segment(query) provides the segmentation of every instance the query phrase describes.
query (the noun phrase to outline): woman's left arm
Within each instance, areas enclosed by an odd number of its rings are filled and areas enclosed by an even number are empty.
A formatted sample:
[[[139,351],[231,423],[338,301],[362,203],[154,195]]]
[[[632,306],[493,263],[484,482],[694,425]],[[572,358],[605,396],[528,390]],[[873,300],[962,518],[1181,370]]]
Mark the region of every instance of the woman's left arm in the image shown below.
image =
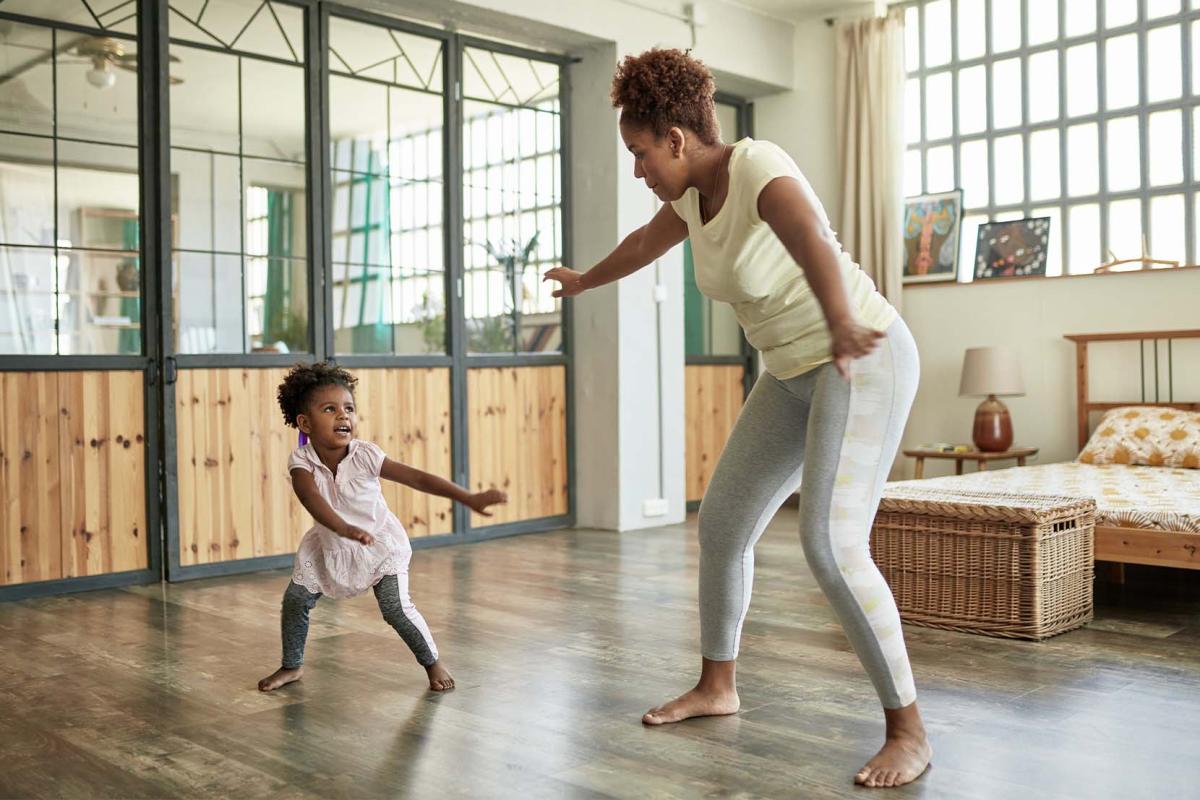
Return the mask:
[[[832,338],[834,363],[841,374],[848,379],[850,362],[873,351],[885,334],[860,324],[851,307],[838,265],[839,251],[834,233],[795,178],[785,176],[776,178],[766,185],[758,195],[757,206],[759,215],[770,227],[802,270],[822,309]]]

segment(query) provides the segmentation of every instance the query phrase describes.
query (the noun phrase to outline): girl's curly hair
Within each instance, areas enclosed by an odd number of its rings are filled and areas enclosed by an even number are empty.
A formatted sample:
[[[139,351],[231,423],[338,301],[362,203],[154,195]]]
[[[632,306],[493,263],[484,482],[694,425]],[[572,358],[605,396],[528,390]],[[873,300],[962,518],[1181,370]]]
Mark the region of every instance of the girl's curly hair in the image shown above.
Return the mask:
[[[311,393],[320,386],[339,385],[344,387],[353,395],[358,380],[345,370],[327,362],[310,364],[298,364],[290,370],[278,388],[277,397],[286,424],[292,427],[297,427],[296,419],[299,414],[304,413]]]
[[[660,139],[673,127],[687,128],[695,132],[703,144],[712,145],[719,141],[720,129],[714,106],[715,83],[710,70],[699,60],[682,50],[653,48],[637,56],[625,56],[614,76],[611,92],[612,106],[622,109],[621,120],[648,128]]]

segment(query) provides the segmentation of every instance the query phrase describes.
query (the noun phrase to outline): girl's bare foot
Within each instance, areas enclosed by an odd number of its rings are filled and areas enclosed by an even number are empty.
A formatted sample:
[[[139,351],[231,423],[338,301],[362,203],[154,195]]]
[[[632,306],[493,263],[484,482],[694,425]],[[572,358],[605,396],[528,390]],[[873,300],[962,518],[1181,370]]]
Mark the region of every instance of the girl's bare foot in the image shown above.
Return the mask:
[[[912,782],[923,774],[931,761],[932,753],[916,704],[911,704],[901,709],[885,709],[887,728],[885,743],[881,749],[855,776],[854,783],[869,787],[897,787]]]
[[[445,691],[453,689],[455,686],[453,678],[447,669],[443,666],[439,660],[432,665],[426,668],[429,680],[429,686],[432,691]]]
[[[705,688],[699,685],[675,699],[648,711],[641,719],[644,724],[653,726],[677,722],[694,717],[736,714],[740,707],[740,700],[735,689],[725,689]]]
[[[268,692],[300,679],[302,672],[302,668],[288,669],[282,667],[275,672],[259,681],[258,684],[258,689],[263,692]]]

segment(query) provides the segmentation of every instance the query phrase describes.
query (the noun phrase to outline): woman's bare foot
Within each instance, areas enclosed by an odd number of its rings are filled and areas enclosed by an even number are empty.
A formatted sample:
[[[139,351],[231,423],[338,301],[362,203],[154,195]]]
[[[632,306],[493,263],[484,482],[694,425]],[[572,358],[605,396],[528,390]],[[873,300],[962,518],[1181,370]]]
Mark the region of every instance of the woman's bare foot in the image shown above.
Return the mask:
[[[259,681],[258,684],[258,689],[263,692],[268,692],[300,679],[302,672],[302,667],[291,669],[281,667],[275,672]]]
[[[914,781],[923,774],[931,761],[932,753],[919,713],[914,703],[902,709],[884,709],[887,720],[887,732],[884,747],[855,775],[854,782],[867,787],[898,787]]]
[[[426,668],[429,680],[429,686],[432,691],[445,691],[453,689],[455,686],[453,678],[447,669],[442,665],[439,660],[432,665]]]
[[[736,713],[740,707],[740,700],[736,691],[735,672],[736,661],[711,661],[703,658],[701,677],[696,687],[677,698],[650,710],[641,718],[644,724],[653,726],[678,722],[693,717],[727,715]]]
[[[653,726],[678,722],[689,718],[705,716],[728,715],[736,713],[740,707],[740,700],[735,690],[706,690],[698,686],[679,697],[647,712],[641,719],[644,724]]]

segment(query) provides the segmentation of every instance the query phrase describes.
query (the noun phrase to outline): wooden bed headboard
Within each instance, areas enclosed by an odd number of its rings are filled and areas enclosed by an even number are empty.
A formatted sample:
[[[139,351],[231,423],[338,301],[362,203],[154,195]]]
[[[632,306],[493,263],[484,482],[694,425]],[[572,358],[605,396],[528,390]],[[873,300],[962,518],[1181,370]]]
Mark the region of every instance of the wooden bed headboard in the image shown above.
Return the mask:
[[[1078,437],[1078,447],[1082,449],[1086,445],[1089,434],[1089,414],[1094,411],[1104,411],[1117,407],[1129,405],[1148,405],[1196,411],[1200,409],[1200,401],[1190,402],[1179,402],[1174,399],[1172,342],[1177,339],[1200,339],[1200,329],[1186,330],[1067,335],[1063,337],[1074,342],[1076,347],[1077,413]],[[1120,402],[1092,402],[1088,395],[1088,345],[1092,342],[1109,342],[1113,341],[1138,341],[1141,352],[1141,398]],[[1161,399],[1159,373],[1159,344],[1162,340],[1166,342],[1167,398]],[[1153,369],[1155,391],[1153,400],[1147,399],[1145,390],[1147,369]],[[1153,363],[1147,365],[1146,342],[1152,343]]]

